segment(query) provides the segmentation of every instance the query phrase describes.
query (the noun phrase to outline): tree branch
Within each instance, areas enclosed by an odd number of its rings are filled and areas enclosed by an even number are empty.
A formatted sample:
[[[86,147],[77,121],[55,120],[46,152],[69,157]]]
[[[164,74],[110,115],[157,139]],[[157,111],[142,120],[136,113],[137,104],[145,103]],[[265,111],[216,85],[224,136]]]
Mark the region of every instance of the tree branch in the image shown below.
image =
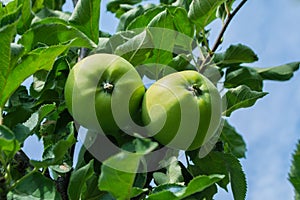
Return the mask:
[[[232,13],[229,13],[228,17],[226,18],[228,19],[226,19],[221,31],[218,36],[218,37],[215,42],[215,43],[210,51],[215,52],[219,46],[222,42],[222,39],[226,30],[227,30],[228,26],[233,18],[243,6],[247,1],[248,0],[243,0],[235,9]]]
[[[222,39],[229,25],[233,18],[244,5],[247,1],[248,0],[242,0],[239,4],[234,10],[232,13],[228,13],[228,15],[220,32],[211,50],[208,55],[202,63],[201,67],[199,68],[199,72],[202,73],[205,71],[207,65],[206,64],[209,59],[215,52],[222,42]]]

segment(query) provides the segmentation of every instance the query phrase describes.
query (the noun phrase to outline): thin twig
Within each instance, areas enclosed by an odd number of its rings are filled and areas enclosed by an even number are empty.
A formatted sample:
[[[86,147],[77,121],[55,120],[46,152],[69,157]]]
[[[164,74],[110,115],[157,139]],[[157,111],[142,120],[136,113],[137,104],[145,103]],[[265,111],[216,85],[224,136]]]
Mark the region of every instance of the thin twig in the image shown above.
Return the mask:
[[[219,46],[222,42],[222,39],[230,23],[233,18],[244,5],[247,1],[248,0],[242,0],[239,5],[236,7],[232,13],[228,13],[228,15],[220,32],[212,48],[208,55],[202,63],[201,67],[199,68],[199,72],[202,73],[205,71],[207,65],[206,64],[209,59],[215,52]]]
[[[247,1],[248,0],[243,0],[235,9],[231,14],[230,12],[227,18],[225,21],[225,22],[220,33],[219,34],[217,39],[216,39],[215,43],[210,51],[215,52],[219,46],[222,43],[222,39],[224,34],[228,27],[228,26],[233,18],[237,13],[243,6]]]

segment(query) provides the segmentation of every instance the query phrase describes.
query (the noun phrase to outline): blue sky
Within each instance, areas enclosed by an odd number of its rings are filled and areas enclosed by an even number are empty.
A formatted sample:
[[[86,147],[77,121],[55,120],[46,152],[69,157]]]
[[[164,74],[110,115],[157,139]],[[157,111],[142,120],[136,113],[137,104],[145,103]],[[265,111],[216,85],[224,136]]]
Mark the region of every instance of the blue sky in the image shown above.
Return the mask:
[[[287,179],[291,160],[291,154],[294,150],[297,139],[300,139],[300,72],[296,72],[292,80],[287,82],[266,82],[263,89],[271,94],[258,101],[254,107],[237,111],[233,113],[229,120],[243,136],[247,144],[247,159],[242,160],[242,164],[248,180],[248,188],[247,199],[251,200],[270,199],[274,200],[293,199],[293,189]],[[294,0],[281,0],[271,1],[249,0],[233,20],[225,34],[224,42],[221,48],[225,49],[231,44],[241,43],[249,46],[259,55],[259,61],[251,65],[258,67],[269,67],[300,60],[300,27],[299,23],[300,19],[300,1]],[[101,30],[107,31],[113,33],[115,30],[117,20],[113,19],[112,15],[106,12],[103,6],[101,16]],[[216,200],[232,199],[232,193],[221,192],[216,196]],[[220,23],[216,22],[211,26],[217,30],[220,28]],[[216,34],[214,31],[210,37],[214,38]],[[108,1],[102,1],[103,5],[107,2]]]
[[[285,82],[266,82],[264,86],[264,90],[270,93],[266,97],[258,101],[256,105],[248,109],[244,109],[234,112],[229,120],[243,136],[247,144],[247,159],[242,159],[242,164],[248,180],[248,188],[247,199],[251,200],[270,199],[274,200],[293,199],[293,189],[287,179],[291,160],[291,154],[295,148],[296,142],[300,137],[300,72],[296,72],[291,81]],[[225,35],[224,42],[221,49],[225,49],[231,44],[241,43],[249,46],[259,55],[259,61],[251,65],[258,67],[269,67],[300,60],[300,1],[296,0],[278,0],[274,1],[248,0],[248,1],[231,23]],[[105,5],[108,0],[103,0],[102,4],[100,29],[114,34],[117,24],[117,20],[109,13],[105,11]],[[229,200],[233,198],[230,193],[222,192],[216,196],[216,200]],[[212,25],[214,29],[219,30],[221,24],[217,22]],[[37,159],[40,155],[36,154],[37,150],[32,151],[28,150]],[[67,0],[66,8],[70,8],[71,4]],[[212,32],[212,40],[215,36],[215,32]]]

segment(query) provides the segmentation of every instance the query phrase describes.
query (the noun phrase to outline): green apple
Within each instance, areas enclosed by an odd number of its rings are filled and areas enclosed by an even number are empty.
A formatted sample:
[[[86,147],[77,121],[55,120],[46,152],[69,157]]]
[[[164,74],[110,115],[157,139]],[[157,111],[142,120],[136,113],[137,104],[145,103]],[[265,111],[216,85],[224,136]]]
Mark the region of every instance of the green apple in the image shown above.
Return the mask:
[[[121,129],[126,129],[129,124],[137,119],[142,100],[145,90],[143,83],[139,74],[131,64],[123,58],[116,55],[108,54],[95,54],[85,58],[76,64],[70,71],[65,87],[65,98],[68,109],[76,121],[85,128],[98,131],[102,131],[106,134],[111,134],[113,135]]]
[[[144,96],[142,108],[142,119],[147,128],[147,134],[154,137],[158,142],[171,148],[186,150],[193,150],[198,148],[209,140],[216,132],[220,124],[222,108],[221,98],[217,89],[209,79],[197,72],[192,70],[185,70],[187,71],[178,72],[170,74],[160,79],[149,87]]]

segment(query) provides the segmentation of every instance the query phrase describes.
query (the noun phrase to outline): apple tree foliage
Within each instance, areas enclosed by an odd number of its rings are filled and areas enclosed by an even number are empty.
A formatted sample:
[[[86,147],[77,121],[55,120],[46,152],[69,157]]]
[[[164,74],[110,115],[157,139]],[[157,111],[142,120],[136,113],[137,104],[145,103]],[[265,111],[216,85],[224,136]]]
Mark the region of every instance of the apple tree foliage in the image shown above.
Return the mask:
[[[246,198],[247,189],[246,178],[239,160],[246,157],[246,145],[241,134],[226,120],[236,110],[253,106],[257,100],[268,94],[263,89],[264,80],[287,81],[299,67],[299,62],[268,67],[264,66],[254,67],[250,63],[257,61],[258,57],[253,50],[244,44],[232,44],[227,49],[221,48],[224,33],[237,12],[245,5],[246,0],[162,0],[157,4],[148,4],[140,0],[110,0],[107,5],[101,4],[100,0],[83,0],[73,1],[74,9],[72,13],[62,10],[65,0],[10,0],[1,2],[0,7],[0,112],[0,199],[68,199],[72,200],[83,199],[147,199],[151,200],[160,199],[212,199],[219,190],[227,190],[231,187],[233,200],[242,200]],[[209,70],[217,70],[221,77],[210,77],[214,83],[223,82],[223,97],[227,103],[223,116],[225,120],[219,139],[212,150],[205,156],[200,158],[196,151],[185,151],[186,162],[175,156],[171,157],[174,161],[168,166],[158,170],[146,173],[128,173],[111,168],[106,164],[115,163],[132,170],[137,170],[139,160],[126,154],[112,156],[101,162],[94,158],[83,146],[80,151],[77,162],[73,163],[75,145],[78,140],[76,124],[66,108],[64,97],[64,86],[70,69],[81,59],[91,53],[100,52],[120,54],[125,47],[134,47],[135,51],[128,52],[122,56],[134,65],[148,63],[153,61],[170,66],[179,71],[192,69],[204,74]],[[201,49],[201,56],[195,56],[189,50],[174,54],[156,49],[141,48],[154,41],[152,33],[142,34],[131,30],[138,28],[146,30],[149,26],[173,30],[194,39],[193,48]],[[115,34],[109,34],[99,30],[100,6],[104,6],[120,20]],[[26,155],[22,148],[26,139],[33,135],[38,136],[44,147],[42,160],[34,160]],[[124,141],[126,148],[136,152],[147,153],[159,148],[153,140],[136,137],[130,141]],[[300,172],[299,143],[294,155],[289,180],[295,187],[296,199],[300,197]],[[216,20],[221,20],[223,23],[216,41],[209,40],[210,24]],[[34,77],[30,87],[25,87],[22,83],[29,77]],[[168,41],[170,46],[177,48],[176,41]]]

